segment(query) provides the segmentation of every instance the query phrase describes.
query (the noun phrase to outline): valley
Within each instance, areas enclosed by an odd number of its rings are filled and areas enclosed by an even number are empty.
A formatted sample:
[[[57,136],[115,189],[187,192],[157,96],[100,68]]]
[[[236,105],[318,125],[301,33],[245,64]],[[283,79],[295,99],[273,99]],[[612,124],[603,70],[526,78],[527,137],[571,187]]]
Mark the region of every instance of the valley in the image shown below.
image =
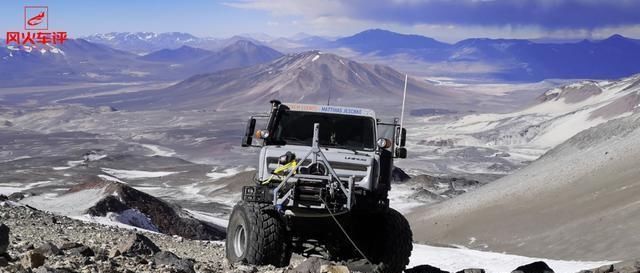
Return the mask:
[[[0,46],[0,156],[0,195],[8,196],[7,206],[29,207],[86,222],[158,232],[196,240],[221,240],[234,204],[240,199],[242,186],[254,184],[259,148],[241,148],[240,143],[248,116],[267,113],[270,99],[299,103],[324,104],[372,108],[384,122],[400,116],[403,78],[408,73],[406,117],[408,158],[396,161],[389,200],[391,206],[410,218],[415,241],[411,267],[427,263],[451,271],[482,265],[489,273],[510,270],[525,263],[543,260],[559,272],[570,272],[637,258],[639,237],[635,234],[637,203],[636,197],[640,103],[640,76],[635,63],[612,69],[613,63],[637,57],[638,41],[617,35],[603,40],[558,44],[535,43],[524,40],[468,39],[451,45],[424,36],[399,34],[375,29],[332,40],[316,36],[274,39],[237,36],[226,39],[200,38],[186,33],[108,33],[70,40],[65,46],[41,48]],[[162,219],[168,216],[190,228],[173,230]],[[597,66],[593,71],[564,67],[553,70],[560,63],[573,63],[576,67]],[[588,54],[610,55],[610,59],[576,61]],[[545,57],[548,63],[536,59],[530,51]],[[144,200],[157,205],[143,206],[136,199]]]

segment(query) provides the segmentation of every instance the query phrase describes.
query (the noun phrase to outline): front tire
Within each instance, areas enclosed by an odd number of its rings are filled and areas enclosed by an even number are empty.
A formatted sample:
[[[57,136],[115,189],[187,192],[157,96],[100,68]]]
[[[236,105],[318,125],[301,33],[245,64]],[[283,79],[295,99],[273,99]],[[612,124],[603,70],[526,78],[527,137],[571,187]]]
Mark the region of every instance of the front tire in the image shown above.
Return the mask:
[[[376,260],[384,265],[383,272],[390,273],[402,273],[409,263],[409,259],[413,248],[412,239],[412,232],[409,224],[405,217],[400,213],[392,208],[388,208],[382,215],[381,220],[379,237],[382,241],[374,252],[374,260]]]
[[[290,240],[286,230],[285,224],[279,214],[274,209],[269,209],[267,204],[241,201],[234,206],[229,222],[227,230],[226,249],[226,256],[229,261],[234,263],[239,262],[257,265],[265,265],[270,264],[277,267],[281,267],[289,265],[291,254]]]
[[[370,261],[375,264],[382,264],[381,271],[385,273],[402,273],[409,263],[409,258],[413,249],[412,240],[412,232],[409,224],[405,217],[397,211],[391,208],[386,208],[382,211],[373,213],[367,213],[357,214],[353,234],[357,236],[357,242],[359,246]]]

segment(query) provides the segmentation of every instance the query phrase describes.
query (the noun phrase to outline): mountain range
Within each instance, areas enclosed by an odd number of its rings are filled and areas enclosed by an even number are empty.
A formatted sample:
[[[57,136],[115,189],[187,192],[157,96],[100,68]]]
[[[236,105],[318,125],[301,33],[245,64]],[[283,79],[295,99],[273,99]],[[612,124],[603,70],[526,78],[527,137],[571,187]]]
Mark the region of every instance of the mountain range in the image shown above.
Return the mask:
[[[64,44],[58,45],[19,46],[15,45],[0,46],[0,78],[5,82],[4,86],[39,85],[62,84],[72,82],[103,82],[126,81],[159,80],[180,80],[196,74],[207,73],[227,69],[249,66],[269,61],[282,56],[280,52],[264,46],[255,44],[246,40],[238,40],[217,51],[212,51],[186,46],[182,46],[176,49],[164,49],[142,56],[133,53],[112,48],[103,44],[93,43],[83,39],[69,39]]]
[[[317,49],[330,53],[341,52],[346,49],[356,53],[348,56],[357,61],[372,62],[395,67],[401,60],[416,64],[420,69],[410,71],[425,76],[459,77],[503,81],[536,81],[555,78],[564,79],[588,78],[599,79],[619,78],[640,72],[640,45],[640,40],[615,35],[603,40],[587,40],[563,43],[546,43],[514,39],[466,39],[453,44],[441,42],[425,36],[402,34],[373,28],[348,37],[333,39],[305,34],[279,38],[255,34],[246,34],[225,39],[209,38],[200,38],[187,33],[153,33],[149,32],[96,34],[80,39],[71,39],[62,45],[27,46],[5,45],[0,46],[0,78],[6,82],[6,86],[37,85],[66,82],[97,81],[181,80],[194,75],[264,63],[283,56],[276,48],[288,53],[297,53]],[[483,67],[479,72],[473,67]]]
[[[332,54],[319,51],[308,51],[303,53],[288,54],[270,62],[242,68],[224,70],[212,73],[196,75],[163,90],[153,90],[131,94],[120,94],[68,101],[94,105],[112,105],[117,108],[130,109],[192,109],[211,108],[220,110],[246,106],[262,105],[271,99],[277,99],[288,102],[346,104],[354,106],[375,106],[382,110],[385,106],[392,106],[396,112],[402,96],[402,87],[405,75],[387,66],[381,65],[364,64]],[[472,105],[475,98],[464,98],[462,94],[445,87],[440,87],[409,77],[408,87],[411,91],[408,96],[411,105],[446,105],[468,100]],[[389,100],[392,96],[398,100]]]
[[[361,32],[354,35],[336,40],[332,43],[332,47],[346,47],[362,53],[393,58],[397,55],[406,55],[419,60],[453,65],[459,63],[479,63],[494,66],[497,70],[482,76],[501,80],[516,81],[536,81],[552,78],[587,78],[602,79],[623,77],[640,72],[640,63],[633,60],[640,60],[640,40],[627,38],[620,35],[615,35],[603,40],[585,40],[578,42],[556,43],[544,43],[515,39],[496,39],[478,38],[462,40],[454,44],[443,43],[424,36],[401,34],[379,29],[374,29]]]
[[[399,59],[405,58],[431,65],[464,67],[479,65],[491,68],[479,72],[469,69],[453,72],[449,69],[437,69],[428,76],[470,77],[493,80],[508,81],[536,81],[553,78],[572,79],[591,78],[600,79],[624,77],[640,72],[640,63],[632,61],[640,59],[640,40],[615,35],[603,40],[562,41],[548,42],[541,40],[470,38],[452,44],[438,41],[432,38],[413,34],[402,34],[380,29],[369,29],[350,36],[335,39],[301,33],[290,37],[274,37],[260,33],[244,34],[226,39],[208,38],[199,38],[186,33],[118,33],[98,34],[86,37],[88,41],[109,45],[115,48],[136,53],[146,53],[161,49],[174,49],[184,45],[212,50],[218,50],[240,39],[246,40],[289,53],[293,53],[317,49],[337,53],[342,49],[349,49],[363,56],[378,56],[377,60],[388,65]],[[357,61],[365,59],[356,57]]]

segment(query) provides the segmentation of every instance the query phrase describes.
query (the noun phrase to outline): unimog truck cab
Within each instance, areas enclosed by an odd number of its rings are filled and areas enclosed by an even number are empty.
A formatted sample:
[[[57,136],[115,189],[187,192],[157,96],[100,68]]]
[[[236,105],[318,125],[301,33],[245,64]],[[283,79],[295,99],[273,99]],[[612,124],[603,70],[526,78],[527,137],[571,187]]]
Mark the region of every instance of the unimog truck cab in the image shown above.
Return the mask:
[[[244,147],[260,147],[259,166],[254,185],[242,187],[242,199],[233,209],[227,230],[226,255],[230,261],[260,265],[267,264],[278,266],[287,266],[293,252],[304,256],[319,255],[331,260],[365,259],[374,264],[379,264],[383,271],[391,273],[402,272],[408,263],[412,247],[412,235],[408,222],[401,214],[389,207],[388,193],[391,188],[391,183],[394,158],[405,158],[407,152],[405,147],[406,131],[394,118],[392,122],[384,123],[377,119],[374,112],[368,109],[322,105],[283,103],[273,100],[268,115],[253,116],[249,119],[242,143]],[[265,128],[256,130],[256,119],[263,119],[266,123]]]

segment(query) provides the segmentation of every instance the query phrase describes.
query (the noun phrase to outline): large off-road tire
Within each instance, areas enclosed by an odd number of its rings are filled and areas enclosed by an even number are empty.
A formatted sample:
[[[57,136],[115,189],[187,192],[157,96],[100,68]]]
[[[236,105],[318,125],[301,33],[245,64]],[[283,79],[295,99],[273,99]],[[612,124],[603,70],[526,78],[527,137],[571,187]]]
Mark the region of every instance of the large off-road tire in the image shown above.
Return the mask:
[[[272,209],[268,209],[268,205],[257,203],[241,201],[234,206],[229,222],[227,230],[226,249],[226,257],[231,262],[238,262],[256,265],[265,265],[269,264],[280,267],[289,265],[291,254],[290,239],[287,233],[283,220],[277,212]]]
[[[382,270],[386,273],[402,273],[408,264],[412,249],[412,232],[409,224],[404,216],[394,209],[388,208],[381,212],[358,215],[358,222],[355,226],[354,234],[358,234],[358,243],[360,247],[370,261],[376,264],[382,264]]]
[[[382,233],[380,237],[381,242],[379,250],[377,251],[380,255],[378,259],[384,264],[384,271],[387,273],[402,273],[403,271],[409,263],[409,259],[413,248],[412,232],[409,224],[406,218],[401,213],[389,207],[383,214],[381,226],[382,230]]]

